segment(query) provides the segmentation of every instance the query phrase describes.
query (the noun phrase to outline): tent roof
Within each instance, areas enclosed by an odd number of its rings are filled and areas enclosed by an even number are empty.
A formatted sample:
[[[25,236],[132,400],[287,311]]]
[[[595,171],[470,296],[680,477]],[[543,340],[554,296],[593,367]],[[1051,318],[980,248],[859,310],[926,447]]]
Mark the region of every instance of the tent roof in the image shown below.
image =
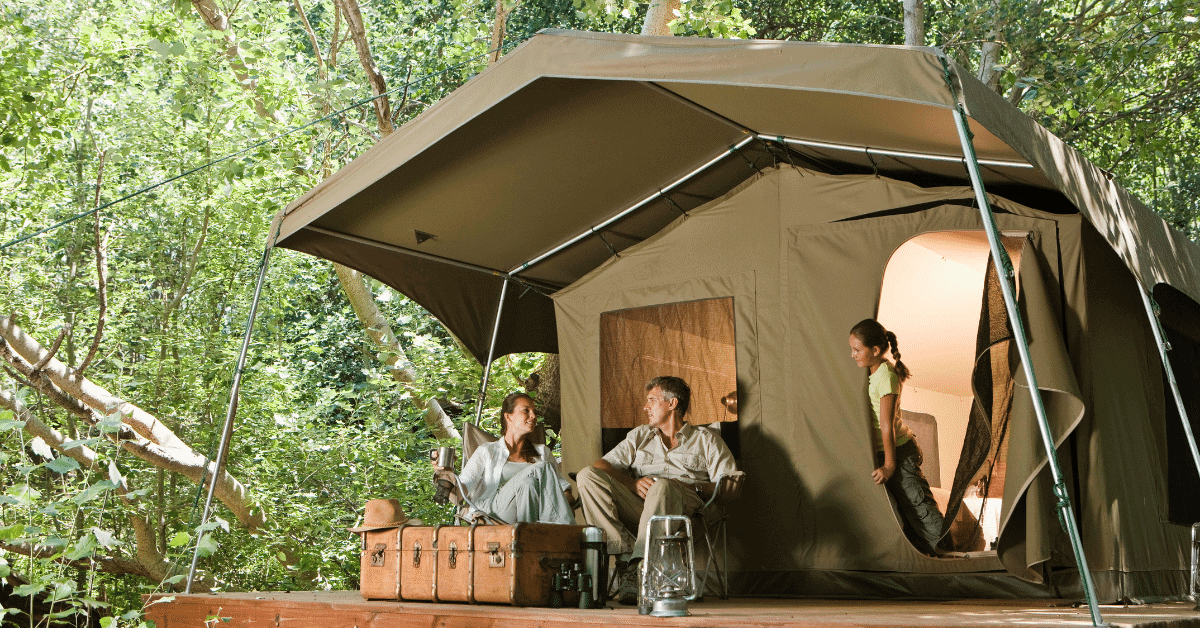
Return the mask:
[[[635,36],[544,30],[292,203],[277,216],[278,244],[352,266],[400,290],[435,314],[480,359],[488,354],[492,324],[505,275],[522,280],[506,297],[495,353],[557,350],[553,306],[545,295],[576,280],[616,253],[652,235],[683,212],[721,195],[759,169],[782,159],[832,172],[871,172],[926,182],[962,182],[966,177],[951,109],[955,105],[940,50],[931,48]],[[1096,226],[1144,285],[1168,283],[1200,302],[1200,251],[1076,152],[948,61],[968,115],[988,189],[1058,190]],[[916,159],[888,152],[944,156],[944,161]]]

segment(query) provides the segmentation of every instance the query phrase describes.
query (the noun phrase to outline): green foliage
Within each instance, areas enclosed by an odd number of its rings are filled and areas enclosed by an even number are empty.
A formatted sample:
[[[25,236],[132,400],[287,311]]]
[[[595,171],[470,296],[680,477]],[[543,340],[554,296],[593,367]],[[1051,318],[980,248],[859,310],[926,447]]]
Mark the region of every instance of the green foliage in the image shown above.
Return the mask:
[[[371,282],[378,302],[420,379],[410,388],[391,379],[326,262],[281,249],[273,257],[241,393],[228,470],[245,484],[268,522],[252,536],[220,508],[206,529],[197,529],[203,496],[195,483],[122,453],[109,438],[122,423],[118,413],[89,426],[4,375],[0,379],[36,416],[100,457],[92,470],[24,433],[13,415],[0,411],[0,543],[38,545],[34,558],[0,549],[0,576],[16,573],[29,580],[17,594],[36,597],[56,613],[95,613],[104,628],[141,624],[141,594],[178,587],[197,544],[203,573],[216,588],[275,589],[352,588],[357,585],[358,540],[348,533],[367,498],[398,497],[412,517],[446,523],[451,511],[433,503],[426,453],[438,444],[421,418],[424,400],[436,396],[452,414],[473,414],[482,369],[427,312],[390,288]],[[212,32],[189,4],[14,0],[0,7],[0,243],[93,209],[102,157],[101,205],[360,101],[371,95],[356,54],[342,32],[338,54],[331,54],[336,8],[331,0],[301,2],[316,39],[315,48],[293,3],[236,4],[230,33]],[[214,456],[255,278],[271,218],[286,204],[377,141],[372,107],[358,107],[112,207],[99,217],[109,240],[108,323],[88,378],[150,412],[200,452]],[[1200,232],[1200,178],[1192,146],[1197,142],[1197,10],[1182,0],[1100,3],[1079,16],[1073,3],[1006,0],[940,0],[927,3],[928,43],[942,46],[966,67],[978,70],[981,41],[1001,42],[998,91],[1105,167],[1194,239]],[[484,68],[494,3],[477,0],[394,0],[361,4],[375,61],[388,81],[395,121],[409,120]],[[74,366],[82,362],[96,325],[95,234],[90,216],[14,247],[0,257],[0,313],[18,312],[22,326],[46,344],[70,326],[57,357]],[[676,34],[893,44],[903,41],[900,2],[687,0],[671,26]],[[648,3],[634,0],[551,0],[516,3],[508,20],[508,46],[546,27],[638,33]],[[167,578],[162,583],[90,569],[91,561],[132,555],[140,543],[130,517],[150,519]],[[501,397],[540,366],[540,356],[524,355],[498,361],[486,403],[485,427],[494,428]],[[252,94],[230,68],[228,35],[237,43],[239,70],[255,81]],[[256,98],[273,116],[258,115]]]

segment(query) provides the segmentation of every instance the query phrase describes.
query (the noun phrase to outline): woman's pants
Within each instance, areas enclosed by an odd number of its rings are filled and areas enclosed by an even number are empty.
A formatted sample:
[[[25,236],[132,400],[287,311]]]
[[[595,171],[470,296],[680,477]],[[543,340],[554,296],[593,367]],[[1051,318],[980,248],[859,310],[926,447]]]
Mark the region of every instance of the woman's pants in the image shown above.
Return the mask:
[[[500,487],[487,510],[499,518],[510,523],[525,522],[534,522],[564,524],[575,524],[575,519],[573,511],[559,483],[559,477],[552,466],[545,461],[540,461],[530,465]]]

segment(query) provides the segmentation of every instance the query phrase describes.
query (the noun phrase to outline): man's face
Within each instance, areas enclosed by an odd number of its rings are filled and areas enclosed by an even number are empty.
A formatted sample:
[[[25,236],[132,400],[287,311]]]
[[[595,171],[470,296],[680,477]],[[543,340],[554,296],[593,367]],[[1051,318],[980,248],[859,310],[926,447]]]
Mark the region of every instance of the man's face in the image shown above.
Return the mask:
[[[653,427],[661,427],[668,423],[674,409],[678,405],[678,400],[673,398],[668,399],[668,396],[658,386],[647,392],[646,403],[644,408],[647,414],[649,425]]]

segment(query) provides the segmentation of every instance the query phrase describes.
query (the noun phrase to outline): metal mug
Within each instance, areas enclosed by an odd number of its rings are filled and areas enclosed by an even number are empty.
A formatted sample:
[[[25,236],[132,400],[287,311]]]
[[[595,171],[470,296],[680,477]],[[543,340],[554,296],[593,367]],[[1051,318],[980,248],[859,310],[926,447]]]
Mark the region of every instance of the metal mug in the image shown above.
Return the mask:
[[[439,447],[430,451],[430,459],[436,466],[453,471],[456,457],[456,450],[452,447]],[[434,497],[435,504],[444,504],[448,503],[450,494],[453,489],[453,484],[446,480],[438,480],[436,481],[437,487]]]

